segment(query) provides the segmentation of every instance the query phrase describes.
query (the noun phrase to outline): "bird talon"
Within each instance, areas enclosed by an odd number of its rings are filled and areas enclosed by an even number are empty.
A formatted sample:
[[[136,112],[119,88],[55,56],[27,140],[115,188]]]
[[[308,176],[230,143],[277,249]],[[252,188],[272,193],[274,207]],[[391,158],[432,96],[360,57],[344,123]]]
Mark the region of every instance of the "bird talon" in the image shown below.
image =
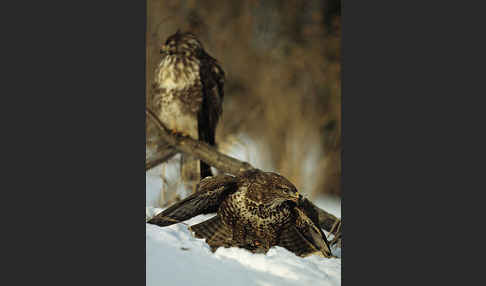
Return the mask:
[[[176,129],[171,129],[170,131],[172,135],[178,136],[181,137],[187,137],[189,136],[188,133],[187,133],[183,131],[179,131]]]

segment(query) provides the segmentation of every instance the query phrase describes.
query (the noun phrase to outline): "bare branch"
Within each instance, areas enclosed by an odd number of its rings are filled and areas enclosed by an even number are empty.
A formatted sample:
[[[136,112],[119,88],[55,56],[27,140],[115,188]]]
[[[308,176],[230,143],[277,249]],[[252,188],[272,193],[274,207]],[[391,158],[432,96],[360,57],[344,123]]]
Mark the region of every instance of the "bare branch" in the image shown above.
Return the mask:
[[[190,137],[177,134],[170,134],[170,132],[150,109],[146,108],[146,113],[153,121],[158,128],[159,128],[162,139],[177,150],[186,154],[190,154],[198,159],[203,161],[209,165],[214,167],[219,170],[226,173],[235,174],[247,170],[253,169],[253,167],[249,164],[218,152],[215,148],[201,141],[195,140]]]
[[[247,163],[221,153],[213,147],[204,142],[192,139],[191,137],[183,136],[179,134],[172,134],[149,108],[146,108],[146,113],[153,121],[158,128],[160,132],[161,139],[173,147],[178,151],[187,154],[189,154],[225,173],[236,175],[241,172],[252,169],[255,168],[248,163]],[[309,200],[305,198],[302,205],[306,213],[313,221],[317,222],[321,227],[327,231],[331,231],[336,224],[341,224],[341,221],[333,215],[319,208]]]

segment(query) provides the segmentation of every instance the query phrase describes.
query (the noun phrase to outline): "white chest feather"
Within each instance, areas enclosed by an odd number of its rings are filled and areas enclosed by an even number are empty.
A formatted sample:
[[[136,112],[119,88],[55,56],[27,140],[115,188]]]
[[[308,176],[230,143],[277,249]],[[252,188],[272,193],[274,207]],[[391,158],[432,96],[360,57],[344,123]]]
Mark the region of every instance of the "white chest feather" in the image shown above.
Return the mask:
[[[185,66],[183,63],[183,59],[172,56],[166,56],[160,63],[155,73],[155,81],[161,91],[160,96],[156,97],[160,102],[159,117],[166,126],[170,129],[190,136],[195,139],[198,139],[198,127],[197,114],[194,112],[188,112],[189,109],[187,99],[184,103],[182,97],[195,93],[200,84],[199,79],[199,62],[197,59],[185,60]],[[193,99],[191,102],[195,102]]]
[[[199,78],[199,61],[195,59],[186,62],[185,67],[181,59],[178,59],[174,56],[166,56],[160,63],[156,71],[155,80],[159,88],[163,88],[167,90],[182,90],[192,86],[198,82]]]
[[[198,139],[198,125],[197,114],[193,113],[184,112],[183,107],[183,103],[178,100],[174,100],[169,104],[163,104],[161,110],[159,118],[161,118],[162,122],[170,129],[177,132],[183,133],[184,135],[188,135],[195,139]],[[168,95],[172,97],[174,95]]]

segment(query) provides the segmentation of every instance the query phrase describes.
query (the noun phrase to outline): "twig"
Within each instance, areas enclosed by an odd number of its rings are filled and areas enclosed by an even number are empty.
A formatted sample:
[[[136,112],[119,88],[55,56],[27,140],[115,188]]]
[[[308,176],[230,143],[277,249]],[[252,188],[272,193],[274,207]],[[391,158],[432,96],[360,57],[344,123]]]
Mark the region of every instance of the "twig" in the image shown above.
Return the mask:
[[[330,241],[330,245],[339,244],[342,248],[342,221],[339,221],[339,223],[337,229],[336,229],[334,238]]]
[[[333,224],[334,225],[330,228],[332,229],[328,232],[331,234],[335,235],[335,230],[336,232],[338,231],[340,227],[340,222],[342,221],[338,220]]]

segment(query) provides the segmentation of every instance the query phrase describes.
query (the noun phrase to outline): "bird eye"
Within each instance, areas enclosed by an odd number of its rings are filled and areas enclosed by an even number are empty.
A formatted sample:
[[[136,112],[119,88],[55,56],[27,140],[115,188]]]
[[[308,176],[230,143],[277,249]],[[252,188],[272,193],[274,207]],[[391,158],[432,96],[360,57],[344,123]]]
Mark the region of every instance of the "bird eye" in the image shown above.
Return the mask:
[[[290,193],[291,191],[288,187],[284,186],[279,186],[278,188],[282,190],[287,193]]]

